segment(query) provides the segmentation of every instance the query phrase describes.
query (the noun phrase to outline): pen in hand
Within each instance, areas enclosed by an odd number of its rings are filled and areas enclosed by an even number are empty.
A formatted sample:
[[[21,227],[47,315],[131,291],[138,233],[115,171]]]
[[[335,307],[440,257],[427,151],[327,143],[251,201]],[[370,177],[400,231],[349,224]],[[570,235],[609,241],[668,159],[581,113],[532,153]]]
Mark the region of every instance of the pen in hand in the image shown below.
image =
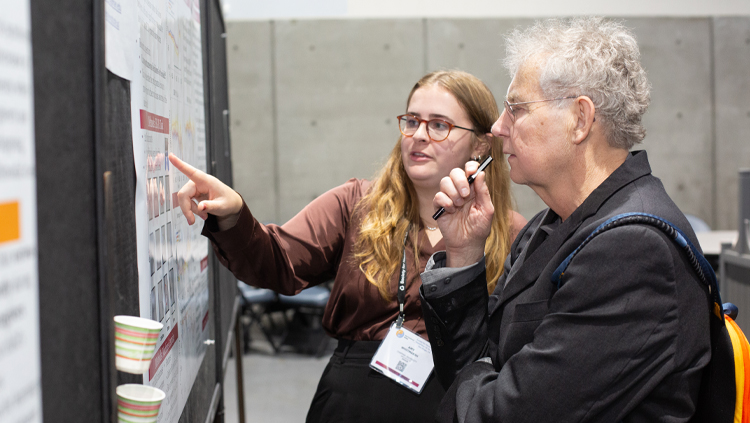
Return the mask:
[[[477,171],[473,174],[468,177],[467,180],[470,185],[474,183],[475,177],[487,167],[493,159],[491,156],[488,156],[480,165]],[[432,217],[433,219],[437,220],[445,211],[444,207],[440,207]]]

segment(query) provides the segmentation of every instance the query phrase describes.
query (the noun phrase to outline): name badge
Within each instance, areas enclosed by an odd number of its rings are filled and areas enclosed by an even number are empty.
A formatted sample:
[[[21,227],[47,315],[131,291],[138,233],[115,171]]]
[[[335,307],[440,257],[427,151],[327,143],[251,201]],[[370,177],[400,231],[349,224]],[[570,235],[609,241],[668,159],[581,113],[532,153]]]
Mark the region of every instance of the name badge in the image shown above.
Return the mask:
[[[419,394],[422,390],[434,367],[430,343],[407,329],[403,327],[399,328],[393,322],[387,335],[380,345],[370,364],[370,367],[405,387]]]

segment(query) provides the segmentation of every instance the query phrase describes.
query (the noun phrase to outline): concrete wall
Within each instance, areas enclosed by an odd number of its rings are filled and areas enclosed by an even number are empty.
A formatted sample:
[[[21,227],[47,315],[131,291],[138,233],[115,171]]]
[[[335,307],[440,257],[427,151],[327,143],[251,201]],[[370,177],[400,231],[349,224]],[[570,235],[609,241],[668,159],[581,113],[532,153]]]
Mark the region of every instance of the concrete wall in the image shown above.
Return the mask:
[[[500,64],[503,53],[502,34],[517,26],[532,23],[531,19],[408,19],[270,21],[229,21],[227,41],[234,178],[237,190],[244,196],[259,221],[283,223],[319,194],[353,177],[370,178],[380,167],[399,136],[394,117],[406,108],[405,99],[412,85],[426,72],[443,68],[459,68],[478,75],[490,87],[498,100],[503,98],[510,80]],[[652,104],[644,119],[649,134],[640,148],[648,150],[655,176],[661,177],[670,195],[684,212],[702,217],[715,229],[737,228],[737,169],[750,166],[750,17],[662,18],[627,18],[624,23],[635,30],[653,89]],[[526,186],[512,187],[519,211],[528,218],[545,206]]]
[[[225,17],[230,20],[297,19],[369,19],[378,18],[397,19],[405,17],[444,18],[490,18],[568,16],[587,15],[627,17],[640,16],[677,16],[681,17],[722,16],[742,16],[750,14],[750,3],[746,0],[657,0],[631,0],[624,2],[593,0],[538,0],[522,2],[514,2],[491,0],[429,0],[280,0],[221,0]]]

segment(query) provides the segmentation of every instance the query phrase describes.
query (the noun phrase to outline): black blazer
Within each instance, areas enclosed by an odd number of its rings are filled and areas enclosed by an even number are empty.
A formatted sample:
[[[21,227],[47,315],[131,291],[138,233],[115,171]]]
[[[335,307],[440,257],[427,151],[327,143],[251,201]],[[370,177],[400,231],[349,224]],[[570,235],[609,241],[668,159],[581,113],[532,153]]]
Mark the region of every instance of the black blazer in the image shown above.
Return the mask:
[[[438,415],[439,421],[478,422],[549,422],[688,421],[694,412],[702,371],[710,359],[709,320],[709,296],[680,250],[658,229],[643,225],[627,225],[599,234],[570,262],[560,289],[549,280],[552,272],[601,222],[622,212],[646,212],[665,218],[684,231],[695,245],[699,245],[685,217],[667,195],[660,181],[652,176],[646,152],[635,152],[564,221],[548,236],[539,226],[560,219],[552,210],[542,211],[527,224],[514,242],[494,294],[487,296],[485,272],[453,293],[432,295],[428,284],[422,287],[422,302],[438,378],[449,389]],[[492,363],[474,361],[490,356]]]

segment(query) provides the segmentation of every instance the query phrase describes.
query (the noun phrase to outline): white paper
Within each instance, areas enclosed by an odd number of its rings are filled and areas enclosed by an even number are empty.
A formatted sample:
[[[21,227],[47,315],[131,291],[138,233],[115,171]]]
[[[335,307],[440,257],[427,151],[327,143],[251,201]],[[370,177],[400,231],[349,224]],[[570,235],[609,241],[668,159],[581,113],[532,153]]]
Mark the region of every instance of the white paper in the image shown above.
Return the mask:
[[[36,191],[31,31],[29,0],[0,0],[0,122],[0,422],[42,422],[42,417],[39,327],[39,312]]]
[[[135,10],[136,4],[134,0],[105,0],[105,65],[110,71],[124,79],[132,80],[133,67],[138,48],[138,27]]]
[[[131,112],[136,173],[136,222],[141,316],[164,323],[150,371],[144,374],[144,383],[158,388],[167,393],[159,415],[158,422],[177,422],[184,407],[205,353],[208,329],[208,240],[201,236],[202,220],[189,227],[176,202],[175,194],[188,179],[170,165],[166,155],[172,152],[198,169],[206,170],[206,154],[200,10],[198,0],[137,0],[138,42],[139,48],[131,82]]]

